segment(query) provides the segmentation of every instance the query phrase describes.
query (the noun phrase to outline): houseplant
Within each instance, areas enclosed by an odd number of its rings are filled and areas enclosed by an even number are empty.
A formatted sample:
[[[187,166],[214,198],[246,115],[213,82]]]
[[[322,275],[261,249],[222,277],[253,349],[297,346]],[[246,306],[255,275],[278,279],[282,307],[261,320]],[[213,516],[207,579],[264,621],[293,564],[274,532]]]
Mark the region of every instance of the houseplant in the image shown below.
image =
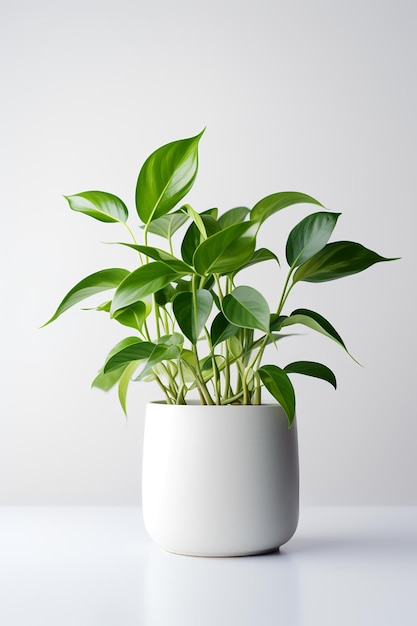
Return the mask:
[[[137,256],[138,267],[132,271],[121,268],[104,269],[84,278],[67,293],[46,325],[89,296],[113,289],[112,298],[95,307],[132,331],[111,349],[92,385],[107,391],[117,384],[120,402],[126,413],[126,395],[130,380],[155,381],[165,401],[149,406],[146,420],[144,462],[144,514],[150,534],[169,550],[185,553],[214,555],[247,554],[277,548],[294,533],[298,515],[298,466],[295,422],[295,393],[289,375],[302,374],[322,379],[336,388],[336,377],[326,365],[309,361],[292,362],[282,367],[262,362],[267,345],[277,345],[292,325],[301,324],[346,347],[338,332],[320,313],[302,307],[284,315],[284,307],[290,291],[302,281],[315,283],[334,280],[360,272],[376,263],[391,260],[349,240],[328,243],[340,214],[327,211],[318,200],[299,192],[277,192],[261,199],[253,208],[237,207],[220,214],[216,208],[198,212],[183,200],[195,181],[198,167],[198,147],[202,134],[164,145],[149,156],[140,170],[136,188],[136,209],[141,229],[129,227],[126,203],[112,193],[89,191],[66,197],[71,209],[106,223],[119,223],[128,230],[130,242],[118,242]],[[289,268],[273,310],[258,289],[241,283],[241,270],[271,260],[280,269],[275,251],[256,247],[257,234],[262,225],[280,210],[301,203],[315,204],[316,210],[298,223],[288,235],[285,254]],[[262,387],[266,388],[278,402],[274,407],[262,405]],[[158,248],[149,241],[154,236],[164,243]],[[178,250],[175,242],[182,228],[184,234]],[[224,477],[228,471],[235,476],[233,485]],[[198,403],[189,402],[193,392],[199,397]],[[204,458],[209,439],[214,447]],[[239,526],[242,534],[234,541]],[[182,450],[171,452],[173,444]]]

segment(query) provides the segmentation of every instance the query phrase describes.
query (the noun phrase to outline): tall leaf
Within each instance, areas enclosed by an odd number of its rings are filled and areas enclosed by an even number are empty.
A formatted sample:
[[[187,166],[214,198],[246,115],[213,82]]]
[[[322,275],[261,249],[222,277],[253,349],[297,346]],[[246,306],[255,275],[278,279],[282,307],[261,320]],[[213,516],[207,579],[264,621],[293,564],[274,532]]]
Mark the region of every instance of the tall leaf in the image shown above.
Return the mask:
[[[288,237],[286,247],[286,255],[287,261],[290,266],[295,266],[299,265],[307,260],[322,249],[327,243],[333,231],[340,213],[321,212],[317,212],[305,218],[293,228]]]
[[[329,243],[321,250],[309,259],[299,266],[294,275],[293,282],[304,281],[316,283],[330,281],[358,273],[379,262],[389,261],[397,259],[383,257],[360,244],[354,242],[344,241]]]
[[[247,286],[239,286],[224,298],[222,305],[224,315],[231,324],[240,327],[261,330],[269,335],[269,328],[270,316],[268,303],[262,295],[258,291],[251,287]]]
[[[103,191],[89,191],[64,197],[68,202],[71,209],[75,211],[83,213],[103,222],[126,222],[128,217],[128,210],[125,204],[121,199],[114,195]]]
[[[138,268],[129,274],[120,284],[114,295],[111,307],[110,313],[113,317],[116,311],[142,299],[165,287],[176,278],[178,274],[169,269],[164,263],[156,261]]]
[[[53,315],[43,326],[45,326],[55,320],[64,312],[76,304],[93,295],[110,289],[118,287],[129,273],[129,271],[121,268],[111,268],[91,274],[75,285],[65,296],[61,302]]]
[[[213,302],[212,294],[208,291],[203,289],[198,289],[195,294],[188,292],[181,293],[176,296],[173,302],[173,311],[179,325],[183,333],[193,344],[197,343],[199,337],[210,314]]]
[[[119,381],[118,389],[118,393],[119,401],[123,410],[124,414],[127,415],[126,406],[127,391],[133,375],[138,366],[137,362],[132,362],[126,367]]]
[[[288,418],[289,428],[291,426],[294,420],[295,410],[295,393],[291,382],[286,372],[277,366],[273,365],[265,365],[258,369],[257,371],[260,376],[262,381],[266,388],[280,404],[286,413]]]
[[[256,234],[257,230],[256,226],[250,223],[240,223],[228,227],[211,236],[200,244],[195,252],[193,259],[193,263],[196,270],[200,275],[206,275],[212,273],[218,273],[222,274],[232,272],[240,267],[251,259],[256,246]]]
[[[337,385],[336,378],[333,372],[326,366],[320,363],[308,361],[299,361],[288,364],[284,369],[287,374],[296,373],[318,378],[328,382],[336,389]]]
[[[250,219],[255,222],[261,224],[268,218],[277,212],[285,208],[296,204],[307,203],[323,206],[322,204],[310,196],[303,193],[295,192],[280,192],[269,195],[258,202],[253,208],[250,215]]]
[[[136,190],[136,206],[138,214],[142,222],[146,224],[168,213],[183,198],[193,185],[198,169],[198,147],[199,141],[204,131],[197,136],[172,142],[159,148],[149,156],[142,167],[138,178]]]

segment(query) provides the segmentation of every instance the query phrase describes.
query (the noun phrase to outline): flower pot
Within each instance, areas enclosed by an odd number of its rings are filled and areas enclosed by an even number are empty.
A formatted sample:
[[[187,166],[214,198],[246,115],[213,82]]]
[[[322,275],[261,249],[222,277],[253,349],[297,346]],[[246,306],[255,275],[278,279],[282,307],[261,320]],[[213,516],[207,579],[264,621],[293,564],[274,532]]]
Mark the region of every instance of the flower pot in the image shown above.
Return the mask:
[[[152,539],[167,551],[188,555],[218,557],[252,555],[276,550],[294,534],[298,521],[299,482],[297,432],[295,423],[288,429],[287,417],[279,405],[235,406],[168,405],[164,403],[149,403],[146,410],[143,465],[143,513],[146,530]]]

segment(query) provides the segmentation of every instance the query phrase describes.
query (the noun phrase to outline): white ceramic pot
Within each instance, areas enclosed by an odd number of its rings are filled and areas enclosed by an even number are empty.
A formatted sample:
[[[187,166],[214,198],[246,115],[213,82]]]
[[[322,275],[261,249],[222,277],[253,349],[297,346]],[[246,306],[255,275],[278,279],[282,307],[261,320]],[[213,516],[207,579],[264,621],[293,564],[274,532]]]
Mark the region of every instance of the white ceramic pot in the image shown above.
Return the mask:
[[[250,555],[276,550],[294,535],[298,521],[299,485],[298,454],[296,423],[289,429],[284,411],[279,405],[235,406],[168,405],[164,403],[149,403],[146,410],[142,489],[144,523],[148,533],[154,541],[168,551],[188,555],[217,557]]]

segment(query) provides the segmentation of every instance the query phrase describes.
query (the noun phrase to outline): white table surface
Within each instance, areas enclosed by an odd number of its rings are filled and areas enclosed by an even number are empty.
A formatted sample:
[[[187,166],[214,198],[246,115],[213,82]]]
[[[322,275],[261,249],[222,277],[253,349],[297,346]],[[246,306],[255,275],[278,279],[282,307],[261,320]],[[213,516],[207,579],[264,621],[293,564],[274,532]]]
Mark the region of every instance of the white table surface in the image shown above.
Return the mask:
[[[193,558],[166,553],[151,543],[144,532],[140,509],[133,507],[0,507],[0,626],[256,626],[280,625],[285,626],[417,626],[417,507],[397,508],[302,508],[297,534],[277,553],[253,557],[218,559]]]

